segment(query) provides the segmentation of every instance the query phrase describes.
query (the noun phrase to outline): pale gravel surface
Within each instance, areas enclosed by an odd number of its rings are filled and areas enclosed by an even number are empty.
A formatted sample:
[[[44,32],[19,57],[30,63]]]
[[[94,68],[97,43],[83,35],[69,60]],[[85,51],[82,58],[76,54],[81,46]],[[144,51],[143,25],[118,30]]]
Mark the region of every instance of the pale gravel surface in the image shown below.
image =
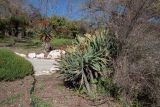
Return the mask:
[[[56,69],[57,71],[57,67],[58,66],[54,65],[58,63],[54,60],[48,59],[40,59],[32,58],[34,59],[27,58],[25,58],[31,62],[34,68],[35,74],[35,76],[44,75],[52,75],[50,74],[55,73]],[[51,70],[52,67],[52,72]]]

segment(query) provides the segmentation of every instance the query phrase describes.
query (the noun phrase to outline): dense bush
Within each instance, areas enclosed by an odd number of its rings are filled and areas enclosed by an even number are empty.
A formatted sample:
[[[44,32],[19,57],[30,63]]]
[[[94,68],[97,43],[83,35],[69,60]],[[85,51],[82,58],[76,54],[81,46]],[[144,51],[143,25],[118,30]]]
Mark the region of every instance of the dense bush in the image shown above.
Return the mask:
[[[5,81],[19,79],[24,77],[33,73],[33,68],[30,62],[29,62],[23,58],[19,56],[18,56],[13,52],[10,50],[2,48],[1,50],[0,48],[0,81],[5,80]]]
[[[54,16],[49,19],[49,23],[52,28],[52,32],[55,37],[70,38],[75,38],[78,33],[79,35],[80,31],[80,23],[76,21],[70,21],[63,17]]]
[[[0,19],[0,38],[3,38],[5,34],[6,26],[7,22],[6,24],[6,21]]]
[[[64,79],[64,81],[70,81],[73,85],[75,87],[79,87],[77,88],[81,90],[88,94],[91,95],[96,92],[101,91],[99,92],[110,91],[112,81],[110,77],[112,73],[111,64],[111,56],[110,58],[111,50],[110,44],[108,44],[110,40],[110,33],[108,32],[102,32],[100,33],[92,36],[88,34],[86,37],[78,37],[74,43],[74,46],[72,46],[66,49],[67,52],[65,56],[60,62],[60,69],[59,73],[61,73]]]

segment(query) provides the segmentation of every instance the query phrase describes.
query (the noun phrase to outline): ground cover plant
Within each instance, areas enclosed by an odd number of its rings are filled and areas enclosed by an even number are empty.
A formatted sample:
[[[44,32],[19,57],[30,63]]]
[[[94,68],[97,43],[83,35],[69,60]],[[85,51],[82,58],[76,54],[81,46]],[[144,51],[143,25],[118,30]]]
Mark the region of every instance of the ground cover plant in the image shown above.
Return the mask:
[[[42,101],[44,100],[36,96],[33,95],[31,96],[32,100],[32,107],[53,107],[49,104],[47,103],[49,102],[44,101]]]
[[[1,48],[0,51],[0,81],[5,80],[13,80],[22,78],[28,75],[34,74],[33,73],[33,71],[32,64],[25,59],[17,55],[13,52],[10,50],[3,48]]]
[[[26,46],[31,47],[41,47],[42,43],[39,39],[35,38],[32,38],[28,43],[27,45],[26,43]]]

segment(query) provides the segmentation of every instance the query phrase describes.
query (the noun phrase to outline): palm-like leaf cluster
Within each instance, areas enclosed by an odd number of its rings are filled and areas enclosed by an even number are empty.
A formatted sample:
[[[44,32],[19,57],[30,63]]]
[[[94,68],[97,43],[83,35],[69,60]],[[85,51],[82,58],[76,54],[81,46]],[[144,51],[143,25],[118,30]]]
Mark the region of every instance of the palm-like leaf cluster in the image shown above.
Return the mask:
[[[51,39],[52,38],[51,33],[51,29],[49,27],[45,27],[41,29],[39,33],[40,37],[40,40],[43,42],[49,42]]]
[[[98,81],[101,77],[103,77],[110,71],[107,65],[111,62],[110,54],[110,50],[108,50],[109,36],[109,32],[107,31],[105,31],[98,34],[99,35],[95,35],[88,37],[86,36],[85,38],[79,37],[78,37],[74,43],[74,51],[67,52],[63,59],[61,60],[59,65],[60,69],[59,73],[61,73],[62,74],[65,81],[70,81],[72,82],[80,88],[81,87],[85,87],[88,93],[90,94],[95,88],[92,83],[94,83],[94,81]]]

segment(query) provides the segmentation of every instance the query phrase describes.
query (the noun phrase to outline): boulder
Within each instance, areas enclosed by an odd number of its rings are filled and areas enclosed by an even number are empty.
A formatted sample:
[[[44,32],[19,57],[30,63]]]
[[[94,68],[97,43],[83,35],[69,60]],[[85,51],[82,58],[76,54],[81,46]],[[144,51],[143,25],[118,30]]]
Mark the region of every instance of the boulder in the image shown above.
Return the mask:
[[[36,57],[37,58],[41,59],[45,57],[45,54],[43,53],[39,53],[41,54],[37,54]]]
[[[65,52],[64,50],[53,50],[48,54],[47,58],[51,59],[55,59],[59,58],[66,53]]]
[[[29,53],[28,56],[28,58],[33,58],[31,59],[36,58],[36,53]]]

